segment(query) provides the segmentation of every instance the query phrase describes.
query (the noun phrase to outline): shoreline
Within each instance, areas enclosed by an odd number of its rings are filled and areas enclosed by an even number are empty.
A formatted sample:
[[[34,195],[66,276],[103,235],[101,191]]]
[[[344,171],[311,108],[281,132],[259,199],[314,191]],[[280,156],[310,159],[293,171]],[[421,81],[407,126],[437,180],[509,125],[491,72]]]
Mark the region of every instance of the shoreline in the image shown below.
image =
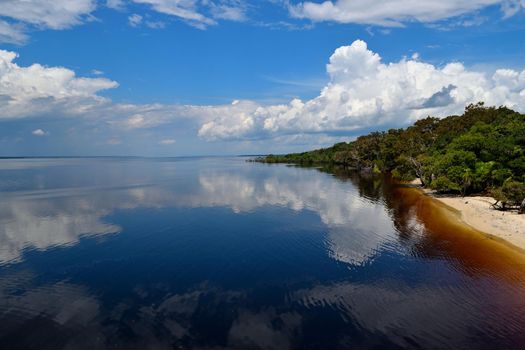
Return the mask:
[[[482,233],[490,237],[494,237],[503,241],[509,245],[525,253],[525,214],[519,214],[515,211],[501,211],[490,208],[495,201],[492,197],[484,196],[468,196],[462,197],[437,195],[431,190],[423,188],[417,180],[410,183],[416,188],[420,190],[422,194],[431,198],[445,205],[461,222]]]

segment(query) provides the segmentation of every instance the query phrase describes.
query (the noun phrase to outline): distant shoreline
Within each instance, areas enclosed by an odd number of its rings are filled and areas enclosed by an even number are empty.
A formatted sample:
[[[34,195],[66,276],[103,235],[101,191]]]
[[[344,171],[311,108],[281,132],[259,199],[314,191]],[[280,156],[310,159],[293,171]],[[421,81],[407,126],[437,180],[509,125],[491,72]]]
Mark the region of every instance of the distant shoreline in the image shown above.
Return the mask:
[[[150,156],[128,155],[110,155],[106,156],[102,155],[86,155],[64,156],[58,156],[54,155],[46,156],[0,156],[0,160],[25,160],[38,159],[36,160],[45,159],[113,159],[157,159],[200,158],[240,158],[257,157],[261,157],[261,155],[236,155],[199,155],[193,156],[189,155],[173,156]]]
[[[491,208],[491,204],[497,201],[491,197],[483,196],[467,196],[463,197],[457,196],[448,196],[438,195],[434,192],[428,189],[421,187],[419,182],[416,180],[410,183],[425,195],[445,205],[453,214],[457,214],[457,218],[463,223],[489,236],[495,237],[503,240],[510,245],[517,248],[525,254],[525,214],[519,214],[515,211],[502,211]]]

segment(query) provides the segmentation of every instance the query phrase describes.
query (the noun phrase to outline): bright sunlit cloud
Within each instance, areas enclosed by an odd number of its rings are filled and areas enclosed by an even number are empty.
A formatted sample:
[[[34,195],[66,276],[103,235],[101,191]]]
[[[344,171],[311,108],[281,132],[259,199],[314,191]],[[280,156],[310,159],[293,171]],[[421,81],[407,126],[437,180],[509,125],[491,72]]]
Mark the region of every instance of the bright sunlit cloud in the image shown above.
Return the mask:
[[[439,66],[424,62],[417,55],[394,62],[384,62],[380,55],[370,50],[365,41],[357,40],[350,45],[337,48],[331,56],[326,67],[329,80],[316,97],[307,100],[293,99],[287,104],[267,105],[247,100],[237,100],[229,104],[218,105],[146,104],[128,104],[116,103],[98,94],[102,91],[116,88],[118,83],[103,77],[91,78],[77,77],[74,71],[59,67],[45,67],[38,64],[22,67],[15,63],[16,53],[0,50],[0,104],[3,119],[32,118],[94,118],[102,122],[101,126],[116,132],[124,133],[134,130],[160,130],[167,125],[179,125],[184,120],[190,120],[186,131],[206,141],[229,140],[259,140],[287,136],[310,134],[323,135],[339,135],[343,132],[350,133],[368,128],[378,129],[403,126],[427,115],[442,116],[460,113],[467,104],[483,101],[489,105],[503,105],[520,110],[525,110],[525,72],[501,67],[490,73],[470,69],[459,62],[452,62]],[[173,144],[175,139],[166,138],[158,142],[163,145]],[[45,135],[43,130],[39,129],[32,133],[39,136]]]
[[[439,67],[423,62],[415,55],[411,58],[404,58],[396,62],[384,63],[379,55],[369,49],[363,40],[356,40],[351,45],[338,48],[332,55],[327,66],[327,72],[331,81],[323,88],[318,96],[310,100],[293,99],[288,104],[265,106],[245,101],[233,104],[228,112],[202,125],[198,134],[205,139],[229,139],[267,137],[282,134],[317,133],[337,133],[368,128],[384,128],[388,126],[401,126],[427,115],[444,116],[461,112],[467,104],[483,101],[490,105],[503,105],[520,110],[525,109],[525,71],[518,71],[510,69],[498,69],[492,74],[469,69],[459,62],[452,62]]]

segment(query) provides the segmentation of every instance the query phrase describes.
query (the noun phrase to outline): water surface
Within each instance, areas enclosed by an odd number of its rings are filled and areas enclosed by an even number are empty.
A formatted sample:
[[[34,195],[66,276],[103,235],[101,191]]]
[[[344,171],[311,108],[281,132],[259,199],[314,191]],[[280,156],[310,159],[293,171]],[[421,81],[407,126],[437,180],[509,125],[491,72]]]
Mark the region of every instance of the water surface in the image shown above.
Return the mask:
[[[380,177],[364,177],[351,172],[248,163],[242,158],[204,158],[148,159],[89,158],[85,159],[0,159],[0,349],[331,349],[364,348],[511,348],[525,345],[525,263],[522,255],[447,219],[443,210],[413,190],[404,189]]]

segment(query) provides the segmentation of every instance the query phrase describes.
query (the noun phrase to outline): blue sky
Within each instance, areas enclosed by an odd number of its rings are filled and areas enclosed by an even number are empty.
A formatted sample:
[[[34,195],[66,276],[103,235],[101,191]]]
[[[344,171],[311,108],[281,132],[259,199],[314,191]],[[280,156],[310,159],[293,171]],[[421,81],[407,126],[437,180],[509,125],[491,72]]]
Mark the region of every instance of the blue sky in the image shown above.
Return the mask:
[[[481,100],[494,105],[504,104],[523,112],[525,108],[525,2],[518,0],[421,1],[401,0],[384,1],[350,0],[327,1],[157,0],[98,1],[94,0],[5,0],[0,3],[0,108],[0,156],[63,155],[125,155],[158,156],[280,153],[324,146],[370,131],[406,126],[419,118],[431,115],[440,117],[461,112],[466,104]]]

